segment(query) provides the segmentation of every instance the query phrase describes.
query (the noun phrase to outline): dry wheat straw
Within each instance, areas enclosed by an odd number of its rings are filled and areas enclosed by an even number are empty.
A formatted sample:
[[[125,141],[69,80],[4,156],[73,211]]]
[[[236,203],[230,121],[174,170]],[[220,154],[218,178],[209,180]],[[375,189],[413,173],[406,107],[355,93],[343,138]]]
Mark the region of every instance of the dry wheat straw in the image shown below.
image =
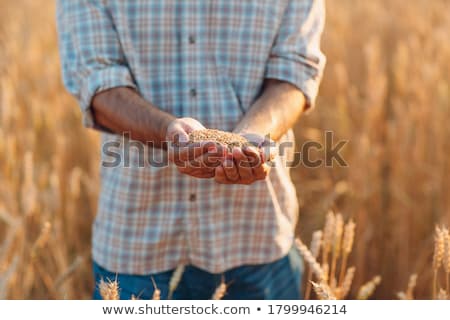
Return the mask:
[[[170,280],[169,284],[169,288],[168,299],[171,300],[174,292],[178,286],[182,278],[184,272],[185,266],[184,264],[180,264],[176,269],[173,274]]]
[[[365,284],[361,286],[358,292],[357,297],[358,300],[367,300],[374,292],[376,288],[380,283],[381,281],[381,277],[379,276],[375,276],[374,278]]]
[[[314,232],[312,238],[310,247],[312,256],[317,260],[317,258],[319,254],[322,240],[322,231],[319,230]],[[304,298],[307,300],[310,298],[311,289],[312,271],[311,268],[308,268],[308,272],[306,286]]]

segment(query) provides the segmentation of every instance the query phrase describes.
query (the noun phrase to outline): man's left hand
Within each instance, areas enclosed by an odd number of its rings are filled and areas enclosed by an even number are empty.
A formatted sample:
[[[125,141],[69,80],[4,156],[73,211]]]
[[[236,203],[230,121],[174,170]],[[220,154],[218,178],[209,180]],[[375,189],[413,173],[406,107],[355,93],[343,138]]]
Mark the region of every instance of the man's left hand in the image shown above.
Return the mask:
[[[276,155],[276,151],[274,147],[275,143],[269,139],[257,134],[242,134],[250,143],[242,148],[236,147],[224,157],[222,164],[215,169],[215,181],[221,184],[237,184],[250,185],[257,181],[264,180],[269,174],[271,166],[270,161],[274,159]]]

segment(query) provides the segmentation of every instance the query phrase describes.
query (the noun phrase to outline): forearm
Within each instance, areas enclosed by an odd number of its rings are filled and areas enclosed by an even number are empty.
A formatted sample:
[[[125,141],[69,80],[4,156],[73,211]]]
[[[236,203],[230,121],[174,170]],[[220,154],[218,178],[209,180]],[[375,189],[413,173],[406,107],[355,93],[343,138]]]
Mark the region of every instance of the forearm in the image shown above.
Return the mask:
[[[271,139],[276,141],[292,127],[301,115],[305,107],[305,98],[302,92],[294,86],[288,83],[270,79],[266,81],[262,96],[257,100],[239,123],[234,131],[240,133],[254,133],[265,136],[269,134]]]
[[[119,134],[129,133],[131,139],[140,141],[147,144],[151,144],[156,147],[162,147],[168,125],[176,118],[170,114],[164,112],[142,98],[137,92],[132,89],[124,87],[119,87],[99,93],[93,99],[92,106],[95,120],[97,124]]]

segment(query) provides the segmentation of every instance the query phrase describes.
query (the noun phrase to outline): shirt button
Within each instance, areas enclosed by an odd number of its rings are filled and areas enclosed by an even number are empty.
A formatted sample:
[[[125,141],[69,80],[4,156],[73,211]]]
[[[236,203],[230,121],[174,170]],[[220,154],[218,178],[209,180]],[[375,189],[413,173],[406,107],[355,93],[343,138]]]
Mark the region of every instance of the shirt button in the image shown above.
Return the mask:
[[[189,43],[191,44],[195,44],[196,43],[196,39],[194,35],[190,35],[189,38]]]
[[[190,194],[189,199],[191,202],[197,201],[196,200],[196,194],[192,193],[194,194]]]
[[[196,89],[191,89],[190,92],[191,97],[196,97],[197,96],[197,92]]]

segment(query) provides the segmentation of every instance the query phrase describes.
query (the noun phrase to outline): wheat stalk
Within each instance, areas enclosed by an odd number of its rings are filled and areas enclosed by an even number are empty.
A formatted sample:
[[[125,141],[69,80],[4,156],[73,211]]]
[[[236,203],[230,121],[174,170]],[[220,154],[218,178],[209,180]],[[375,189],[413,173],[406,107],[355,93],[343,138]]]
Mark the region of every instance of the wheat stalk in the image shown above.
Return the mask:
[[[310,247],[312,256],[313,256],[316,260],[319,254],[322,240],[322,231],[318,231],[314,232],[312,238]],[[308,272],[306,286],[305,293],[305,297],[304,295],[305,300],[308,300],[310,296],[311,289],[312,271],[309,267]]]
[[[185,269],[185,265],[184,264],[180,264],[175,270],[170,280],[169,285],[169,289],[168,298],[169,300],[172,299],[173,294],[180,282]]]
[[[374,278],[365,284],[361,286],[358,292],[357,297],[358,300],[367,300],[374,292],[376,288],[380,283],[381,281],[381,277],[379,276],[375,276]]]

